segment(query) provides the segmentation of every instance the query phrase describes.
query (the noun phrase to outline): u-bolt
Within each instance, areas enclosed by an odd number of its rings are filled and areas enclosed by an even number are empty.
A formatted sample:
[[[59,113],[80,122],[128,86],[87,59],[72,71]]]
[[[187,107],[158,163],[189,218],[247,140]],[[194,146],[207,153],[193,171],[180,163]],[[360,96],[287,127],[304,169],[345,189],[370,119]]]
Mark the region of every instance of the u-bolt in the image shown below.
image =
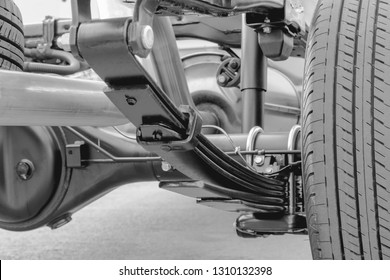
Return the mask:
[[[264,130],[260,127],[256,126],[251,129],[248,135],[247,141],[246,144],[246,151],[250,152],[255,150],[256,139],[259,134],[264,133]],[[253,160],[254,156],[253,154],[249,154],[246,156],[246,160],[250,166],[253,166]]]
[[[293,172],[291,172],[289,179],[289,213],[290,215],[294,215],[296,210],[296,187],[295,176]],[[295,125],[290,131],[288,139],[288,143],[287,150],[291,151],[295,150],[295,149],[297,145],[298,137],[301,131],[301,126],[299,125]],[[294,161],[294,155],[289,153],[288,158],[288,164],[292,164]]]

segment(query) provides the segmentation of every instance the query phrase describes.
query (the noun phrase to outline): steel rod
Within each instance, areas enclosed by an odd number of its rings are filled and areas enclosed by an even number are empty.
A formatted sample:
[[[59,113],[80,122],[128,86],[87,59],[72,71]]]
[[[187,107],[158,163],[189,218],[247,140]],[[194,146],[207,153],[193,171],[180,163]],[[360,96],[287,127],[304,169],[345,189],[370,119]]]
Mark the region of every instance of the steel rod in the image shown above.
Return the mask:
[[[137,162],[158,161],[162,161],[161,157],[153,157],[149,156],[145,157],[138,157],[140,156],[134,157],[120,157],[112,155],[112,154],[104,149],[104,148],[97,144],[93,141],[79,132],[75,129],[70,127],[66,127],[66,128],[78,137],[80,138],[96,149],[98,150],[114,162]]]

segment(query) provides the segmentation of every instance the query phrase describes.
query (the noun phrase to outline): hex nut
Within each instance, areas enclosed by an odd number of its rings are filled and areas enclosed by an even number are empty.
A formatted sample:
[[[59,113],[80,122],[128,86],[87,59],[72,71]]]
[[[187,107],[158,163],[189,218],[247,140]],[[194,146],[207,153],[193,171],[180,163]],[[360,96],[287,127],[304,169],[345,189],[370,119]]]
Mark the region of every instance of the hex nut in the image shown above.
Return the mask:
[[[258,156],[260,155],[256,156],[255,155],[254,162],[255,164],[259,166],[263,165],[265,161],[265,160],[264,156]]]
[[[168,172],[172,170],[172,166],[167,162],[163,161],[162,163],[162,167],[161,165],[163,171],[166,172]]]

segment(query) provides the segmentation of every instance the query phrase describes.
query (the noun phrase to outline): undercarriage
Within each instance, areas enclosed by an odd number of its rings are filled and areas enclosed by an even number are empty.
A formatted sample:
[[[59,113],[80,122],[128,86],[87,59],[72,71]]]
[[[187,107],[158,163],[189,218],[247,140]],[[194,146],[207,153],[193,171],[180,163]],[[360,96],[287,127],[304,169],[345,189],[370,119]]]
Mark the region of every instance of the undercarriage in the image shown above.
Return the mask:
[[[343,217],[344,207],[354,204],[359,210],[359,182],[355,181],[356,191],[347,190],[348,163],[357,161],[360,148],[347,134],[359,139],[355,128],[347,129],[343,122],[354,123],[358,115],[349,116],[357,102],[354,96],[345,95],[343,101],[354,100],[351,110],[337,98],[354,86],[340,86],[344,81],[335,69],[355,69],[346,72],[356,75],[357,68],[330,66],[326,55],[337,53],[335,61],[343,64],[339,48],[325,54],[318,53],[334,46],[310,23],[321,17],[320,9],[342,11],[343,7],[331,0],[321,0],[313,16],[315,3],[311,1],[281,0],[206,1],[156,0],[121,1],[122,8],[129,11],[130,16],[97,19],[92,16],[91,1],[72,0],[72,20],[59,20],[48,17],[41,24],[25,26],[22,63],[11,57],[12,68],[0,71],[2,85],[0,110],[0,154],[4,160],[1,169],[0,228],[22,232],[45,226],[56,229],[70,222],[73,214],[115,188],[134,182],[159,181],[160,188],[194,198],[200,204],[240,214],[235,224],[237,234],[242,237],[259,237],[277,234],[310,234],[314,257],[352,258],[365,256],[363,241],[359,253],[349,255],[350,247],[342,242],[328,256],[318,236],[326,231],[326,238],[337,235],[340,240],[349,240],[340,229],[351,224],[351,218],[361,229],[360,210]],[[323,230],[325,198],[329,209],[338,209],[333,219],[326,223],[330,228],[338,224],[338,230]],[[376,222],[380,233],[379,213],[388,214],[388,206],[377,206]],[[355,163],[355,178],[360,174],[359,165]],[[357,238],[364,239],[364,234],[359,230]],[[317,75],[324,69],[328,69],[324,76]],[[324,40],[326,47],[316,48]],[[333,83],[325,81],[333,74]],[[324,84],[313,87],[319,80]],[[336,173],[328,174],[330,168]],[[387,256],[381,251],[379,257]],[[338,36],[337,44],[343,41]],[[355,75],[352,81],[359,82]]]

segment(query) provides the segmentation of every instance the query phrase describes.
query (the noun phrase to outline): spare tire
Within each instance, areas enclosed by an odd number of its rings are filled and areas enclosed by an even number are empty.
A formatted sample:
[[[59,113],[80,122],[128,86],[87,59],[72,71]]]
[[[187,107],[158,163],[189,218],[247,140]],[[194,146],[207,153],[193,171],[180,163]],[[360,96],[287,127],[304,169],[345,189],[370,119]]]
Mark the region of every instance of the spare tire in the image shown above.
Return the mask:
[[[303,104],[303,163],[307,219],[313,258],[318,259],[390,259],[390,67],[390,5],[389,1],[371,0],[320,0],[314,18],[309,37],[306,58]]]
[[[12,0],[0,0],[0,68],[8,70],[22,71],[24,63],[24,36],[22,18],[21,14],[18,8]]]

